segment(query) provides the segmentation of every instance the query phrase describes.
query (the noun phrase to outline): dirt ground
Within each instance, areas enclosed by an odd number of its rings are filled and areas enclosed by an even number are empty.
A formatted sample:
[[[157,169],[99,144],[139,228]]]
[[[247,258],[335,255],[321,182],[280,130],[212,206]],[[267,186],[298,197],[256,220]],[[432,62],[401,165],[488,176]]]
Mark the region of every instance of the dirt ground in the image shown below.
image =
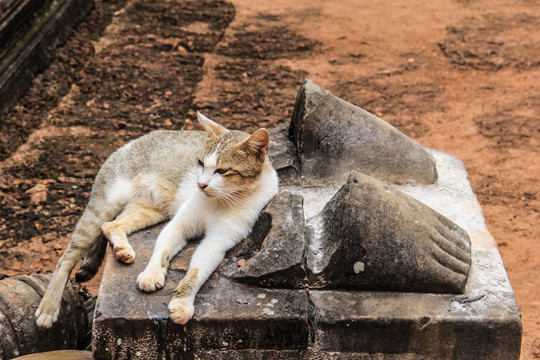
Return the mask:
[[[68,42],[61,47],[51,67],[40,75],[13,111],[0,120],[0,276],[52,270],[89,197],[92,180],[104,159],[118,146],[153,129],[193,129],[196,109],[232,128],[251,130],[289,121],[296,94],[304,78],[308,78],[337,95],[378,115],[421,143],[463,159],[474,191],[483,207],[488,228],[496,240],[523,316],[522,360],[540,358],[539,202],[540,78],[540,4],[534,0],[425,0],[337,1],[311,0],[285,1],[212,0],[188,1],[97,0],[95,10],[77,29]],[[97,292],[98,278],[89,284],[90,291]]]

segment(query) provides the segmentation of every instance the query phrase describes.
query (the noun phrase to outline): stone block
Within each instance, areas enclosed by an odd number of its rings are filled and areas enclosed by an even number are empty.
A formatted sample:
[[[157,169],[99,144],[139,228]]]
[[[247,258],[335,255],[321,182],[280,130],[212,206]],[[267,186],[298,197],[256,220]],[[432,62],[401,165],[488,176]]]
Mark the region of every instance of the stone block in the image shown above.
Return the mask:
[[[333,352],[342,351],[348,353],[394,354],[400,359],[415,353],[418,359],[487,359],[504,360],[519,359],[522,333],[520,312],[494,240],[487,231],[480,206],[467,180],[467,174],[461,161],[448,154],[429,150],[436,160],[439,177],[437,184],[428,186],[418,185],[395,186],[401,191],[429,206],[457,224],[468,232],[471,242],[471,268],[463,295],[398,292],[356,291],[309,291],[310,302],[313,306],[311,316],[313,348],[323,352]]]
[[[408,293],[322,291],[311,290],[310,299],[314,307],[313,317],[314,337],[313,347],[323,352],[369,353],[373,354],[380,353],[408,356],[412,354],[421,359],[487,359],[502,360],[519,359],[521,339],[521,321],[516,307],[506,308],[507,304],[499,304],[496,298],[486,299],[487,293],[481,298],[463,298],[458,296]],[[345,315],[343,309],[347,309]]]
[[[437,178],[435,162],[428,152],[420,145],[383,120],[368,112],[331,94],[326,90],[322,89],[310,80],[306,80],[298,93],[291,122],[290,134],[297,151],[303,185],[312,184],[337,183],[341,185],[345,182],[351,170],[356,170],[382,180],[394,183],[406,183],[413,182],[425,184],[433,184]]]
[[[238,249],[232,249],[227,257],[197,295],[195,302],[195,313],[193,319],[184,326],[170,322],[167,306],[173,291],[185,274],[186,265],[196,242],[172,259],[164,288],[153,293],[144,293],[136,287],[136,277],[144,269],[153,249],[153,243],[164,225],[159,225],[132,235],[130,241],[137,254],[136,260],[129,266],[119,262],[108,252],[96,310],[93,331],[93,352],[95,358],[120,359],[134,358],[155,359],[192,359],[195,352],[210,354],[214,351],[255,349],[274,350],[300,350],[306,347],[308,336],[308,299],[306,290],[266,289],[238,283],[223,275],[224,270],[236,265]]]
[[[138,257],[132,265],[122,264],[108,254],[94,321],[93,349],[95,358],[202,359],[287,359],[452,360],[476,359],[517,360],[520,354],[521,330],[520,312],[494,240],[487,230],[480,206],[467,180],[467,175],[462,162],[450,155],[427,149],[437,166],[438,180],[433,184],[384,185],[367,186],[355,200],[367,199],[365,193],[400,192],[416,200],[403,200],[406,206],[420,208],[421,216],[442,221],[440,215],[466,232],[470,241],[470,271],[462,294],[414,293],[404,289],[395,292],[366,290],[316,289],[305,280],[305,274],[282,270],[300,268],[299,255],[290,249],[299,249],[311,230],[303,228],[304,218],[309,223],[338,191],[339,187],[306,188],[299,186],[289,186],[276,197],[263,212],[250,236],[230,252],[196,297],[194,318],[183,327],[170,321],[167,306],[174,288],[183,276],[196,241],[172,260],[164,289],[151,294],[143,293],[137,289],[135,278],[144,269],[153,249],[153,244],[163,224],[134,234],[130,239]],[[353,217],[344,212],[337,217],[344,223]],[[361,181],[350,181],[349,188],[360,186]],[[398,232],[402,226],[396,221],[393,231]],[[307,272],[307,262],[305,251],[302,257]],[[402,200],[386,199],[382,204]],[[238,262],[247,260],[241,268]],[[289,239],[291,247],[285,250]],[[390,216],[391,212],[380,211]]]
[[[299,183],[299,165],[295,146],[289,137],[289,123],[282,123],[270,131],[269,157],[275,170],[278,174],[281,184],[293,185]]]
[[[319,214],[308,221],[306,229],[308,251],[307,258],[308,275],[310,287],[367,290],[408,291],[439,293],[461,293],[464,289],[470,267],[470,240],[466,232],[444,216],[404,193],[369,176],[353,171],[347,183],[336,193]]]
[[[265,287],[300,288],[306,286],[306,273],[304,265],[304,252],[305,248],[304,233],[304,216],[302,208],[302,196],[294,195],[283,189],[267,206],[263,211],[271,216],[271,226],[259,250],[238,269],[234,275],[234,279],[244,282]],[[258,234],[257,228],[251,233]]]

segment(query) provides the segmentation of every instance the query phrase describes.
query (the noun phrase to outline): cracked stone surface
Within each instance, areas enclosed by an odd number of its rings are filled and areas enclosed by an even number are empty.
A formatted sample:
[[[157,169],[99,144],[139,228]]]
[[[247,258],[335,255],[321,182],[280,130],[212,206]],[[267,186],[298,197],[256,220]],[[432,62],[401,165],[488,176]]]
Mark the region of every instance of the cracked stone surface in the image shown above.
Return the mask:
[[[233,275],[236,280],[261,286],[282,287],[286,288],[295,287],[306,287],[306,273],[304,265],[304,252],[305,248],[304,233],[304,216],[302,206],[302,196],[292,195],[288,190],[282,190],[269,204],[263,211],[271,215],[271,226],[259,251],[246,261]]]
[[[165,225],[161,224],[135,234],[130,239],[138,256],[135,262],[129,265],[122,264],[109,252],[100,291],[93,330],[93,352],[95,358],[123,359],[140,357],[147,359],[165,358],[170,359],[192,358],[194,352],[221,350],[263,349],[268,350],[302,350],[308,340],[308,298],[306,290],[268,289],[245,285],[232,280],[222,273],[230,266],[238,266],[234,252],[240,250],[241,245],[232,250],[216,272],[210,277],[196,297],[194,318],[183,326],[170,322],[167,306],[174,289],[185,274],[186,264],[196,243],[192,244],[171,261],[164,289],[151,293],[144,293],[137,288],[135,278],[143,270],[151,255],[154,240]]]

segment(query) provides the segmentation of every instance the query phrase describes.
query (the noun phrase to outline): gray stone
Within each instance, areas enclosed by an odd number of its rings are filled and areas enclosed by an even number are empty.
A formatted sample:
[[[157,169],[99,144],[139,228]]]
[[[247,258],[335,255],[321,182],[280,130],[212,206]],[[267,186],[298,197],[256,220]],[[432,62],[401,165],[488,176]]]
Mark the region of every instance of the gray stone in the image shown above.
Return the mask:
[[[471,359],[510,360],[519,358],[521,339],[521,322],[517,307],[507,308],[507,303],[501,304],[494,297],[486,296],[471,302],[464,302],[454,295],[419,294],[407,293],[319,291],[312,290],[310,294],[310,300],[313,305],[313,348],[326,352],[385,354],[398,354],[395,359]]]
[[[289,136],[289,123],[282,123],[270,131],[269,157],[275,170],[278,174],[281,184],[293,185],[299,183],[299,166],[295,147]]]
[[[427,359],[431,360],[454,359],[475,359],[516,360],[520,358],[521,337],[522,333],[520,312],[494,240],[487,230],[480,206],[467,180],[467,175],[462,162],[453,156],[437,151],[429,150],[436,161],[439,178],[436,184],[428,186],[410,184],[396,187],[401,191],[429,206],[467,231],[471,240],[471,269],[463,295],[367,291],[324,291],[310,290],[312,342],[310,348],[319,353],[342,354],[375,354],[372,359],[377,359],[381,353],[396,359]]]
[[[267,287],[282,287],[287,288],[304,287],[306,283],[306,273],[304,267],[304,251],[305,247],[304,236],[304,216],[302,208],[302,197],[293,194],[283,189],[267,206],[263,212],[271,215],[271,226],[258,252],[246,261],[244,265],[239,268],[234,275],[234,279],[251,284]],[[257,226],[252,233],[258,234]]]
[[[344,183],[350,170],[357,170],[380,179],[394,183],[402,183],[415,182],[423,184],[433,184],[437,178],[435,162],[428,152],[420,145],[400,132],[385,121],[362,109],[341,99],[322,89],[310,80],[306,80],[298,93],[291,123],[290,133],[298,153],[302,178],[308,183]]]
[[[137,290],[135,279],[144,268],[153,248],[153,243],[163,225],[145,230],[130,237],[139,257],[130,266],[119,263],[110,253],[107,258],[96,313],[93,345],[95,358],[193,359],[198,358],[308,359],[417,360],[459,360],[474,359],[519,360],[521,340],[521,324],[520,313],[494,240],[487,230],[480,206],[467,180],[467,174],[461,161],[449,155],[428,149],[436,161],[439,178],[434,185],[408,184],[382,188],[392,192],[396,189],[423,203],[421,211],[441,222],[427,206],[467,231],[471,244],[471,265],[468,279],[462,295],[403,292],[334,290],[296,289],[267,289],[241,283],[232,278],[239,268],[238,260],[254,258],[263,248],[270,249],[264,242],[270,240],[271,227],[279,197],[285,214],[298,217],[299,210],[292,206],[294,197],[284,192],[274,199],[273,206],[263,212],[251,235],[230,252],[196,297],[194,318],[184,327],[171,323],[166,307],[175,286],[183,276],[196,241],[172,260],[165,288],[153,294],[143,293]],[[291,186],[287,189],[294,195],[304,195],[304,212],[317,215],[339,189]],[[360,275],[369,269],[368,262],[356,261],[350,263],[351,274]],[[415,204],[406,199],[405,205]],[[350,188],[360,185],[351,182]],[[352,216],[345,212],[343,218]]]
[[[463,293],[470,267],[470,239],[465,231],[448,219],[415,199],[367,175],[352,171],[348,181],[327,204],[319,215],[309,220],[306,229],[309,250],[307,254],[308,277],[311,287],[368,290],[409,291],[439,293]]]
[[[184,275],[187,262],[196,242],[191,244],[171,261],[164,288],[153,293],[142,293],[136,286],[137,275],[145,268],[153,250],[153,244],[164,224],[136,233],[129,238],[138,258],[128,266],[116,260],[110,252],[107,257],[94,320],[92,349],[95,358],[118,359],[136,358],[147,359],[192,359],[196,351],[202,353],[223,350],[263,349],[270,350],[300,350],[306,347],[308,339],[308,299],[306,290],[264,289],[235,282],[224,275],[225,269],[236,265],[238,258],[234,256],[242,252],[239,248],[232,249],[219,267],[196,295],[194,316],[184,327],[170,321],[167,305],[175,288]]]
[[[63,294],[61,311],[58,320],[51,329],[44,329],[37,326],[34,314],[50,280],[51,275],[34,274],[32,275],[21,275],[11,278],[7,278],[0,281],[0,359],[10,359],[17,356],[50,350],[73,349],[84,345],[86,335],[91,326],[87,320],[83,300],[77,293],[77,288],[68,283]]]

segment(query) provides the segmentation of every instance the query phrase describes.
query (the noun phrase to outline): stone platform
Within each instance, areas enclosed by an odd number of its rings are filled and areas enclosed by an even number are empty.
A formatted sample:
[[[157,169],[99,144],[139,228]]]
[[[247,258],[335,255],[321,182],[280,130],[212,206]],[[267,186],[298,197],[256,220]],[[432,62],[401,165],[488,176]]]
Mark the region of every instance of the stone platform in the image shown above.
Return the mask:
[[[136,286],[137,275],[144,269],[162,225],[135,233],[130,240],[138,256],[133,264],[125,265],[117,261],[109,254],[107,258],[94,321],[93,349],[95,358],[120,359],[414,359],[483,359],[504,360],[519,359],[521,339],[521,320],[519,310],[494,240],[487,230],[481,208],[468,182],[466,172],[461,161],[447,154],[429,150],[436,161],[439,178],[433,185],[403,185],[395,187],[449,218],[468,232],[472,246],[472,265],[465,291],[463,295],[395,292],[317,290],[307,288],[285,289],[262,288],[237,282],[230,276],[238,266],[238,259],[247,257],[242,244],[233,249],[197,295],[194,318],[185,327],[170,322],[167,306],[174,288],[184,275],[194,244],[181,252],[171,263],[165,288],[151,294],[142,293]],[[332,194],[329,190],[305,189],[293,186],[286,190],[304,197],[304,215],[308,217],[318,213]],[[282,168],[290,170],[286,163]]]

